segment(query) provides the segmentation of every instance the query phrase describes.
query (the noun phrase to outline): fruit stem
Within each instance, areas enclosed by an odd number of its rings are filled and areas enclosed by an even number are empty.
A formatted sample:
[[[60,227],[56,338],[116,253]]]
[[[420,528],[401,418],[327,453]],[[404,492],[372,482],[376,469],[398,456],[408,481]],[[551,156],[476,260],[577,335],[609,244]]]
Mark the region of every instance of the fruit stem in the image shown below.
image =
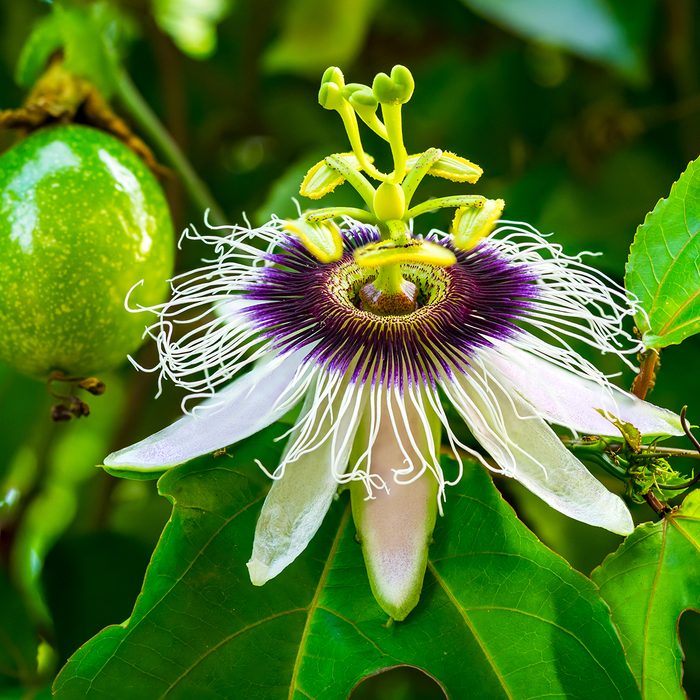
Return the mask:
[[[146,102],[124,69],[117,69],[115,76],[115,94],[125,109],[158,149],[168,163],[179,175],[193,203],[203,210],[209,210],[211,222],[217,225],[225,224],[226,220],[222,209],[215,200],[207,186],[199,177],[179,147]]]

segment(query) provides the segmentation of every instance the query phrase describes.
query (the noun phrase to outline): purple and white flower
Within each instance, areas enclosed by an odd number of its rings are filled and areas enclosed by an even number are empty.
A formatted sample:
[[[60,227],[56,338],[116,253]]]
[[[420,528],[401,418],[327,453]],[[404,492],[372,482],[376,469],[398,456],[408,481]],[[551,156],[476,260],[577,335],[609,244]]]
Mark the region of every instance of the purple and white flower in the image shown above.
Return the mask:
[[[345,83],[342,71],[331,66],[323,77],[318,101],[342,117],[353,152],[330,155],[310,169],[299,193],[317,200],[345,181],[357,190],[367,208],[330,207],[301,214],[296,223],[274,219],[261,228],[218,226],[201,236],[193,226],[184,235],[214,247],[215,257],[199,269],[172,279],[172,300],[152,310],[159,318],[148,330],[158,345],[160,378],[186,388],[185,416],[165,429],[106,458],[109,469],[157,472],[245,439],[297,409],[279,465],[260,465],[274,479],[257,524],[249,568],[252,583],[261,585],[281,572],[303,551],[320,526],[340,487],[348,487],[372,589],[379,604],[395,619],[403,619],[418,602],[433,525],[451,487],[474,460],[521,483],[553,507],[572,518],[622,534],[632,531],[632,519],[622,499],[607,490],[564,445],[548,422],[585,434],[619,435],[615,421],[632,423],[643,435],[654,437],[682,433],[679,418],[618,388],[575,349],[582,344],[625,361],[643,348],[624,328],[636,311],[622,288],[527,225],[498,220],[505,202],[463,193],[410,205],[418,186],[426,174],[459,183],[476,183],[482,168],[459,156],[433,148],[409,157],[403,143],[400,111],[415,87],[409,69],[396,65],[390,75],[378,74],[371,86]],[[362,148],[358,118],[390,145],[395,169],[381,173]],[[414,236],[415,218],[439,207],[456,207],[451,236],[439,231]],[[456,466],[446,473],[439,458],[442,448],[453,454]],[[190,400],[204,399],[190,412]]]
[[[633,312],[624,290],[576,257],[569,257],[530,226],[503,221],[489,238],[468,252],[452,249],[449,237],[434,231],[429,238],[456,252],[457,264],[442,269],[414,262],[403,267],[404,277],[419,289],[418,309],[402,316],[380,316],[362,309],[357,293],[372,275],[354,262],[353,250],[379,239],[375,228],[346,219],[342,225],[343,253],[339,260],[322,264],[275,219],[262,228],[220,227],[203,236],[192,226],[185,235],[213,246],[217,257],[201,268],[172,279],[172,299],[154,310],[159,319],[148,331],[158,344],[160,377],[187,389],[186,415],[165,429],[104,459],[108,467],[158,472],[247,438],[302,405],[280,462],[269,471],[273,481],[258,522],[249,569],[252,582],[259,586],[278,574],[300,554],[317,531],[339,488],[349,484],[376,597],[398,617],[415,604],[435,512],[462,475],[464,454],[518,481],[553,507],[574,519],[626,535],[634,523],[622,499],[607,490],[565,446],[547,423],[555,423],[577,433],[604,435],[620,434],[604,413],[634,424],[646,437],[680,433],[679,418],[616,387],[572,346],[580,342],[624,360],[641,348],[622,325]],[[458,464],[455,473],[445,473],[439,460],[441,432]],[[462,420],[485,452],[467,446],[456,423]],[[206,399],[190,411],[191,399]]]

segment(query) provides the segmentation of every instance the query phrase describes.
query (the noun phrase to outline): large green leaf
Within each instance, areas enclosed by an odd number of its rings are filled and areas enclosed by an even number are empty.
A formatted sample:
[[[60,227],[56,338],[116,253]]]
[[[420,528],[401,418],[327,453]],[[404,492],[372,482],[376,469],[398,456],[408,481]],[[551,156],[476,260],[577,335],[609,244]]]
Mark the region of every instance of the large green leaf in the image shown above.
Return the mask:
[[[657,523],[646,523],[638,527],[615,553],[608,557],[592,576],[612,610],[613,618],[620,631],[627,656],[645,699],[685,698],[681,688],[683,652],[678,637],[678,620],[684,610],[700,608],[700,490],[687,497],[682,508]]]
[[[248,582],[245,568],[259,505],[267,487],[248,464],[261,443],[249,442],[230,457],[211,458],[176,469],[160,479],[160,490],[176,504],[149,569],[142,593],[127,624],[107,628],[75,654],[56,680],[55,689],[58,700],[108,696],[116,687],[129,699],[237,697],[274,698],[345,698],[359,680],[379,670],[405,664],[424,669],[441,683],[450,697],[527,698],[536,697],[637,698],[638,692],[606,607],[591,583],[546,548],[520,523],[481,468],[471,467],[447,504],[447,513],[437,527],[421,603],[405,622],[390,625],[372,597],[345,496],[333,505],[324,527],[303,556],[275,580],[256,590]]]
[[[668,198],[660,200],[637,230],[627,263],[625,281],[627,288],[639,298],[643,312],[635,318],[647,347],[660,348],[681,342],[687,337],[700,331],[700,158],[692,162],[672,187]]]
[[[606,0],[530,0],[526,2],[519,0],[462,0],[469,8],[527,38],[553,45],[580,56],[610,64],[630,76],[638,78],[642,71],[640,60],[630,39],[626,25],[630,23],[635,27],[645,25],[637,19],[637,14],[649,12],[649,3],[640,2],[626,6],[625,15],[632,13],[634,17],[617,17]]]

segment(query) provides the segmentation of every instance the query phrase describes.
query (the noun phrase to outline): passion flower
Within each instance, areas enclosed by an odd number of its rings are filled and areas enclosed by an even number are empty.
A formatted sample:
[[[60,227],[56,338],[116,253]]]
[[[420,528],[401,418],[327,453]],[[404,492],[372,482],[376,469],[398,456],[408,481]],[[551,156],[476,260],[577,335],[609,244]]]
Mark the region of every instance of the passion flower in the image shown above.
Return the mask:
[[[124,308],[124,297],[137,281],[144,280],[137,296],[146,304],[160,303],[167,291],[166,278],[172,273],[174,244],[172,222],[162,190],[156,180],[140,159],[119,141],[105,133],[89,127],[73,125],[40,129],[0,156],[0,326],[0,358],[22,372],[43,378],[54,371],[81,378],[116,366],[142,343],[142,323]]]
[[[395,619],[403,619],[418,602],[434,520],[452,485],[460,480],[466,454],[490,469],[516,479],[556,509],[577,520],[625,535],[634,528],[623,500],[606,489],[564,445],[547,422],[581,432],[614,436],[618,431],[610,417],[634,424],[642,434],[657,436],[682,432],[677,416],[620,390],[569,345],[571,338],[625,360],[641,346],[623,327],[635,310],[622,289],[577,257],[569,257],[529,225],[497,220],[504,202],[476,196],[447,197],[410,206],[420,179],[428,173],[455,181],[475,182],[482,170],[465,159],[432,148],[416,157],[405,154],[398,110],[413,89],[406,70],[399,67],[373,85],[374,105],[382,104],[383,121],[368,107],[367,86],[345,86],[337,68],[325,73],[320,102],[342,114],[354,153],[332,155],[310,170],[301,191],[319,197],[346,179],[364,198],[368,209],[320,209],[292,223],[274,219],[261,228],[217,227],[203,236],[192,226],[187,235],[213,246],[216,258],[200,269],[174,278],[172,299],[152,309],[159,318],[148,330],[158,344],[160,376],[188,389],[190,398],[207,399],[171,426],[105,458],[110,471],[154,473],[248,437],[302,404],[259,518],[249,568],[252,583],[261,585],[278,574],[303,551],[321,524],[340,485],[348,485],[372,589],[379,604]],[[391,174],[380,173],[361,149],[352,102],[365,94],[357,114],[391,145],[395,168]],[[438,230],[416,237],[414,217],[440,206],[459,207],[452,236]],[[449,403],[485,451],[476,451],[461,440],[444,406]],[[439,457],[442,434],[457,463],[455,473],[444,473]],[[364,174],[383,182],[376,191]]]

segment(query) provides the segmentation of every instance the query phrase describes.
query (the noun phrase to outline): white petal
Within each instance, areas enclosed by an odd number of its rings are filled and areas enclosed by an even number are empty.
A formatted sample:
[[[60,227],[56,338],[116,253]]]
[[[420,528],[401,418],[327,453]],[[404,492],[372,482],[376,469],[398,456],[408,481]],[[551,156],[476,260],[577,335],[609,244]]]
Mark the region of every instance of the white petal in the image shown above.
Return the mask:
[[[622,499],[608,491],[564,445],[554,432],[539,416],[533,407],[513,392],[509,398],[502,389],[482,376],[478,377],[466,376],[458,381],[468,400],[455,403],[469,425],[475,437],[490,454],[499,466],[555,509],[574,519],[621,534],[629,534],[634,527],[630,514]]]
[[[438,482],[434,475],[428,471],[411,483],[395,483],[394,470],[405,469],[406,455],[400,446],[399,441],[415,466],[420,469],[421,457],[416,448],[428,458],[428,440],[424,426],[415,407],[407,399],[406,410],[408,425],[398,417],[396,431],[385,410],[380,420],[378,433],[372,448],[370,472],[383,478],[390,491],[377,490],[369,501],[364,484],[355,481],[351,487],[353,514],[362,547],[372,591],[378,603],[394,620],[403,620],[415,606],[419,599],[427,562],[428,548],[436,518]],[[415,443],[414,447],[408,437],[408,429],[412,433]]]
[[[193,414],[186,415],[164,429],[131,446],[110,454],[104,461],[105,466],[144,472],[162,470],[235,443],[257,432],[277,420],[289,410],[290,406],[278,401],[289,387],[304,357],[303,353],[299,352],[282,357],[277,357],[256,365],[252,370],[197,407]]]
[[[506,379],[503,383],[512,385],[516,392],[533,405],[539,414],[549,422],[564,426],[576,432],[607,436],[619,436],[619,430],[595,409],[600,409],[636,426],[646,436],[679,435],[683,433],[679,417],[670,411],[656,406],[614,386],[608,391],[594,381],[580,376],[517,348],[501,344],[496,351],[483,351],[481,357],[482,361],[491,373]]]
[[[286,465],[282,477],[274,481],[265,501],[257,523],[251,558],[247,565],[251,581],[255,585],[262,585],[276,576],[302,553],[319,528],[331,504],[339,485],[336,475],[343,473],[347,467],[354,436],[358,426],[362,405],[353,400],[350,405],[358,410],[347,410],[338,416],[339,401],[333,401],[334,414],[323,415],[328,403],[315,407],[318,419],[314,421],[314,430],[319,427],[319,435],[326,437],[317,446]],[[300,429],[297,425],[288,442],[287,451],[299,436]],[[334,430],[341,437],[334,443],[332,435]],[[301,415],[310,407],[310,396]],[[354,396],[362,402],[364,397]]]

